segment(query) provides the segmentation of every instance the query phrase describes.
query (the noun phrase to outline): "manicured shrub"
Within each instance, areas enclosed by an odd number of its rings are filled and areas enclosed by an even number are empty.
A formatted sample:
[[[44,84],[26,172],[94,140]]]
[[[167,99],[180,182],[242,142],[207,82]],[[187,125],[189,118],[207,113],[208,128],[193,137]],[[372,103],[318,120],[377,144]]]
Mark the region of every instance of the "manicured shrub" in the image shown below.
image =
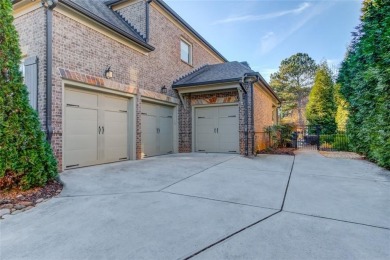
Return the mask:
[[[280,125],[276,125],[265,127],[264,129],[265,133],[267,133],[269,137],[270,146],[273,148],[291,147],[292,145],[292,137],[293,129],[296,127],[292,124],[278,124]]]
[[[24,86],[22,75],[19,70],[19,66],[21,59],[21,53],[18,42],[18,36],[15,28],[13,24],[12,5],[10,0],[0,0],[0,107],[0,189],[6,189],[15,188],[28,189],[32,187],[45,185],[47,181],[57,176],[57,164],[54,156],[49,144],[45,141],[45,136],[41,129],[37,113],[29,104],[27,88]]]

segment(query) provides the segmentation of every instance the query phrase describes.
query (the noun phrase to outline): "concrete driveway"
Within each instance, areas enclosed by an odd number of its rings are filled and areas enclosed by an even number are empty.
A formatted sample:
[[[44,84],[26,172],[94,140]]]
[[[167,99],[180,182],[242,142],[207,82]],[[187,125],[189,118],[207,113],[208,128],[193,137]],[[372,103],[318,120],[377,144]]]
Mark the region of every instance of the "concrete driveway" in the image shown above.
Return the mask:
[[[265,155],[250,159],[232,155],[210,154],[180,154],[92,167],[68,171],[60,176],[66,184],[61,195],[31,210],[0,221],[0,259],[181,259],[185,258],[212,259],[390,259],[390,173],[365,161],[325,158],[315,152],[300,152],[295,156]]]

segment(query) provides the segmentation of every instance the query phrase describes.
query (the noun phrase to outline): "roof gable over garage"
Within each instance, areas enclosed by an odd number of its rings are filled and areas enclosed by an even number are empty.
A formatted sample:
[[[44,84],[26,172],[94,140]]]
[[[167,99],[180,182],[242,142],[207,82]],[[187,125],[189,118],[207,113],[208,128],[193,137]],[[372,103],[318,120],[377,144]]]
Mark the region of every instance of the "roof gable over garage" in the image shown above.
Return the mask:
[[[210,85],[214,85],[226,83],[242,83],[243,78],[250,75],[255,76],[259,79],[260,85],[266,89],[274,98],[280,102],[279,98],[269,85],[263,78],[259,73],[252,70],[247,62],[242,62],[234,61],[220,64],[206,65],[180,78],[173,83],[172,88],[178,90],[182,88],[186,88],[187,89],[193,87]]]

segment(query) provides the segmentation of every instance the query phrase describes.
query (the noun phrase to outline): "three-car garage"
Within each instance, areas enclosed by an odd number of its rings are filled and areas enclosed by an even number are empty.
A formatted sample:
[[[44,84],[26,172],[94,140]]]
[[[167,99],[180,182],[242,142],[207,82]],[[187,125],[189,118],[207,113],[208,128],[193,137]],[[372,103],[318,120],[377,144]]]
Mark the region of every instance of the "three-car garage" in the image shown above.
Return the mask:
[[[64,169],[70,169],[80,167],[140,158],[176,153],[179,151],[178,110],[177,104],[171,104],[145,99],[141,99],[139,122],[141,128],[137,129],[136,97],[123,95],[115,92],[100,92],[82,88],[66,87],[64,93],[63,144],[63,155]],[[193,107],[192,118],[192,152],[218,153],[239,153],[239,109],[237,104],[221,104],[223,105],[200,106]]]

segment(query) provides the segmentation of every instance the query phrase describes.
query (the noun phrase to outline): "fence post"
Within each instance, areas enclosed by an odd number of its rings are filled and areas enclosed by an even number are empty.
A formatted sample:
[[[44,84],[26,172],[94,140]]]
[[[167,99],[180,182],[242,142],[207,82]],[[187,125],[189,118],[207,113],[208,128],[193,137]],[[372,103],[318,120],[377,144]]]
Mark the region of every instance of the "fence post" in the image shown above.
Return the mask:
[[[297,149],[298,148],[297,141],[297,132],[293,132],[292,135],[292,144],[293,148]]]
[[[321,129],[320,126],[317,125],[316,128],[317,142],[317,150],[320,150],[320,133]]]

